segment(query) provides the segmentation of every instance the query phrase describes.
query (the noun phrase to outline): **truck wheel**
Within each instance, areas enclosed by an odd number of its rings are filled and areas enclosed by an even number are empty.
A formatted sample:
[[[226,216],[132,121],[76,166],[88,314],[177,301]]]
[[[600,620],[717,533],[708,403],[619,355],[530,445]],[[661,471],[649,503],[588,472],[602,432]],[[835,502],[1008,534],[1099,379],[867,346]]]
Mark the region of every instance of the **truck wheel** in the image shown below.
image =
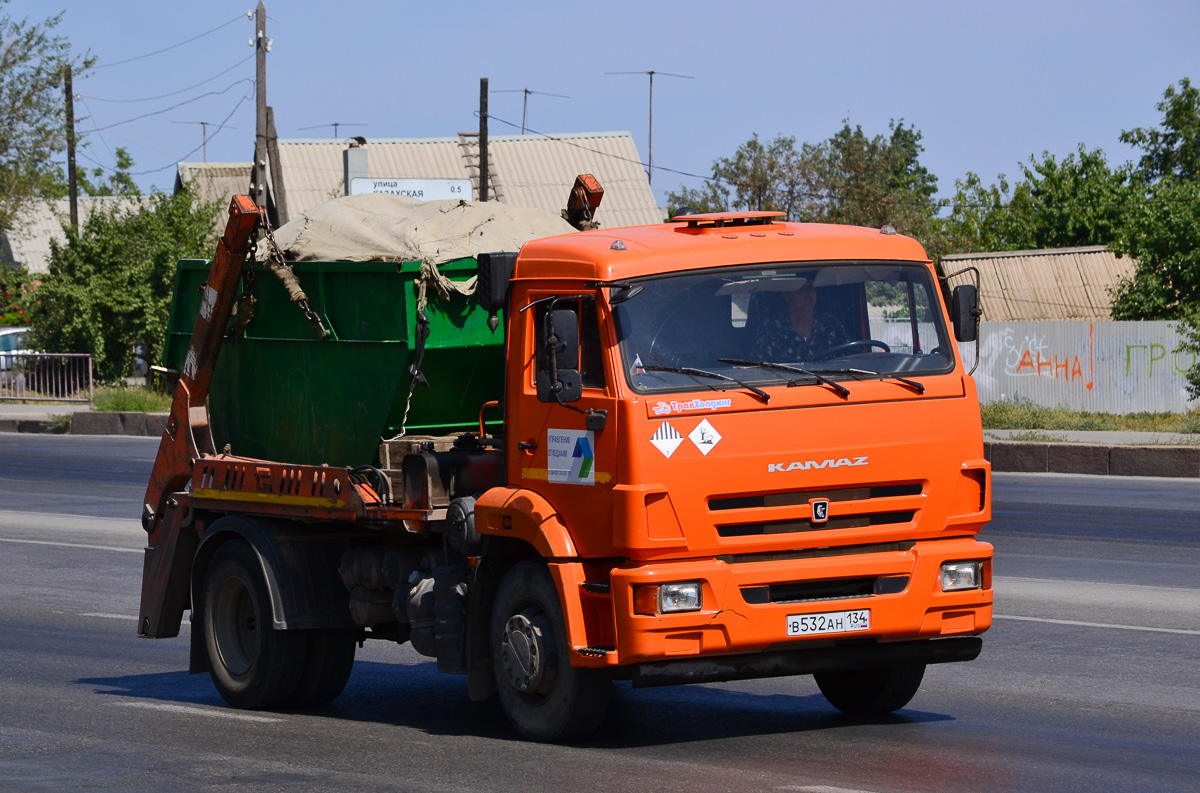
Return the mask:
[[[263,709],[288,703],[298,689],[304,669],[308,636],[304,632],[277,630],[273,628],[271,605],[263,572],[257,556],[248,544],[239,540],[226,541],[215,553],[205,579],[202,602],[205,646],[212,680],[223,699],[232,707],[244,709]]]
[[[339,696],[348,681],[353,667],[358,630],[354,629],[306,631],[308,638],[307,656],[299,686],[292,699],[292,704],[299,706],[326,704]]]
[[[507,572],[499,587],[491,619],[491,638],[493,666],[499,700],[505,713],[518,732],[527,739],[545,742],[578,739],[594,733],[607,708],[611,687],[610,676],[599,670],[572,667],[561,605],[551,576],[542,562],[519,563]]]
[[[903,707],[913,698],[920,686],[925,669],[925,664],[903,664],[891,668],[840,672],[816,673],[814,677],[822,693],[831,705],[843,712],[855,716],[879,715],[890,713]]]

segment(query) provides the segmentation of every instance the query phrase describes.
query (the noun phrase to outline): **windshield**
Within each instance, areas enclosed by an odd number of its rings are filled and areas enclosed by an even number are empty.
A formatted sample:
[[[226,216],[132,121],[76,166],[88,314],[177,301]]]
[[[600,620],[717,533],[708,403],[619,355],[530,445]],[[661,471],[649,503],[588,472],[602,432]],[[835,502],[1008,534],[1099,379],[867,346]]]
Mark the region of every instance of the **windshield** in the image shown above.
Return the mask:
[[[949,371],[955,362],[930,273],[923,264],[871,263],[805,263],[714,270],[638,280],[639,291],[613,306],[626,378],[635,391],[644,392],[738,388],[738,383],[685,370],[698,370],[751,384],[784,385],[829,384],[829,380],[909,377]]]

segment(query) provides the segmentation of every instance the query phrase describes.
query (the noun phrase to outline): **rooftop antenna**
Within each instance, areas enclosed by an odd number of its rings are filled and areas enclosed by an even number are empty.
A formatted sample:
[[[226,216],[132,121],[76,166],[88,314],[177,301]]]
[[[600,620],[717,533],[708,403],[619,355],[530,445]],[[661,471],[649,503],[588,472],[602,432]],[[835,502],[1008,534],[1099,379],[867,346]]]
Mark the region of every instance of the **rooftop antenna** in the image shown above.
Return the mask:
[[[559,98],[569,99],[569,96],[532,90],[527,88],[521,89],[509,89],[494,91],[497,93],[510,93],[519,92],[524,94],[521,131],[521,135],[524,135],[526,130],[527,105],[529,96],[533,94]]]
[[[198,125],[202,126],[202,136],[203,162],[207,163],[207,126],[213,122],[201,121],[174,121],[171,123],[180,124],[185,124]],[[216,133],[223,129],[238,129],[235,127],[229,126],[222,124],[217,126]]]
[[[332,127],[333,131],[333,138],[338,139],[338,128],[341,126],[369,126],[365,123],[352,123],[332,122],[334,123],[321,124],[300,128],[301,131],[305,131],[319,128]]]
[[[652,184],[653,159],[652,152],[653,106],[653,83],[655,74],[685,79],[695,79],[692,76],[654,71],[654,70],[639,71],[605,72],[611,75],[649,75],[649,110],[647,167],[648,183]]]

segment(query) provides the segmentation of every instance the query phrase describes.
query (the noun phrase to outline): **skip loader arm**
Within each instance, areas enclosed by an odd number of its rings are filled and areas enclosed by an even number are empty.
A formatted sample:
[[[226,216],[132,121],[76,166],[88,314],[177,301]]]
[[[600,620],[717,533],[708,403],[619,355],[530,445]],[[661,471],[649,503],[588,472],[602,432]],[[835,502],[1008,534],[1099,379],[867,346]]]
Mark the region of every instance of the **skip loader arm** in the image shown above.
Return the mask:
[[[196,460],[215,453],[207,406],[208,394],[214,370],[234,304],[237,287],[257,229],[266,225],[262,210],[248,196],[234,196],[229,209],[229,218],[204,288],[200,310],[145,496],[141,523],[149,535],[145,556],[138,632],[141,636],[158,638],[178,635],[183,611],[187,605],[191,562],[196,550],[197,534],[184,528],[191,518],[186,502],[177,495],[191,478]]]

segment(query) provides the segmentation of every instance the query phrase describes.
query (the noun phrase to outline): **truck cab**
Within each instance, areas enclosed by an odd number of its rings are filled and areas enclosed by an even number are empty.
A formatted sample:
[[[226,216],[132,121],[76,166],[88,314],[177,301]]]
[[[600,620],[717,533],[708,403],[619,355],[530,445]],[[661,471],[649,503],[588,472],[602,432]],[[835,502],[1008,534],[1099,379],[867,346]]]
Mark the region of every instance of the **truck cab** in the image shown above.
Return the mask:
[[[974,537],[990,516],[990,466],[984,458],[977,398],[947,322],[935,273],[919,243],[886,230],[779,222],[767,212],[686,217],[676,224],[592,232],[526,243],[512,270],[505,415],[508,485],[483,494],[474,507],[481,533],[557,537],[559,552],[548,561],[564,609],[574,665],[615,671],[643,685],[730,679],[796,671],[815,672],[828,698],[844,710],[891,710],[915,694],[924,663],[974,658],[991,620],[990,546]],[[907,697],[862,697],[871,686],[894,693],[893,670]]]

